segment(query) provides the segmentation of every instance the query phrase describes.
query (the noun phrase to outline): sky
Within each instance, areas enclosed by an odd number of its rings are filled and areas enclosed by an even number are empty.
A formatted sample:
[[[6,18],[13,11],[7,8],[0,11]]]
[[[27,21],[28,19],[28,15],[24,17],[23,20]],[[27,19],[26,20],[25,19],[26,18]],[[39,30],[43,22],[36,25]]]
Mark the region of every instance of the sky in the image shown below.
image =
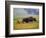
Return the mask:
[[[39,15],[39,9],[27,8],[14,8],[13,11],[14,16],[28,16],[35,15]]]

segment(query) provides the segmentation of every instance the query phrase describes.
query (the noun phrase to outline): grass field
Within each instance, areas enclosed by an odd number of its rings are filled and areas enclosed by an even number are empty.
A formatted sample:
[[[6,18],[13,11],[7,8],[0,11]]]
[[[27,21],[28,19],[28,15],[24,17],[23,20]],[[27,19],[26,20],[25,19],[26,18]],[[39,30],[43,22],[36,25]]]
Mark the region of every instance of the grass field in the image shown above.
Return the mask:
[[[14,30],[19,30],[19,29],[38,29],[39,28],[39,17],[38,16],[35,16],[37,20],[36,22],[34,21],[33,22],[29,22],[29,23],[23,23],[20,21],[20,24],[19,23],[17,23],[17,20],[21,18],[16,18],[14,19]],[[22,18],[21,19],[22,19]]]

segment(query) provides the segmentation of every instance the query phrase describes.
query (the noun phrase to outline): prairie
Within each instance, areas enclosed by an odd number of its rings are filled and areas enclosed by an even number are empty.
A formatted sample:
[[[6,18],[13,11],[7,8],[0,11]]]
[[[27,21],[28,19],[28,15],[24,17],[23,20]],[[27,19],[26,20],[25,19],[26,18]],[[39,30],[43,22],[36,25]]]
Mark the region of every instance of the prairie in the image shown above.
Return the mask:
[[[37,21],[35,21],[27,23],[22,23],[22,20],[24,17],[21,17],[17,16],[19,17],[14,17],[14,21],[13,19],[14,23],[13,21],[14,26],[14,30],[18,30],[25,29],[38,29],[39,27],[39,16],[34,16],[32,17],[36,18]],[[28,18],[29,17],[27,17],[27,18]],[[18,21],[20,22],[17,22]],[[25,17],[25,18],[26,18],[26,17]]]

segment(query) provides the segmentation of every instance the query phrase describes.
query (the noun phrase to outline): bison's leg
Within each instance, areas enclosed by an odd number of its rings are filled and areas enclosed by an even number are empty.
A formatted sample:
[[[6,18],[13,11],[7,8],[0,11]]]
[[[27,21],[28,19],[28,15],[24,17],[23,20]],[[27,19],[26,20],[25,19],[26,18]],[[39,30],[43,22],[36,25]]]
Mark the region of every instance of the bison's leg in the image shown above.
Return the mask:
[[[35,17],[34,20],[35,21],[36,21]]]

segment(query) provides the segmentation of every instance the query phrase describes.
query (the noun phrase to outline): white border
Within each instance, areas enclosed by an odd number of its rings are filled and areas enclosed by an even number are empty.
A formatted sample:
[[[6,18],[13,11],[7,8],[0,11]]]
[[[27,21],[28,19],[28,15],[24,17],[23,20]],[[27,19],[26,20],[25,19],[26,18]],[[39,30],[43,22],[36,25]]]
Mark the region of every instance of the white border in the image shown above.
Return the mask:
[[[24,5],[26,6],[22,5],[10,5],[10,34],[20,34],[31,33],[37,33],[42,32],[42,14],[43,16],[42,11],[42,6],[31,6],[33,5],[30,6],[26,5],[28,6]],[[39,29],[35,29],[23,30],[13,30],[13,8],[28,8],[39,9]]]

